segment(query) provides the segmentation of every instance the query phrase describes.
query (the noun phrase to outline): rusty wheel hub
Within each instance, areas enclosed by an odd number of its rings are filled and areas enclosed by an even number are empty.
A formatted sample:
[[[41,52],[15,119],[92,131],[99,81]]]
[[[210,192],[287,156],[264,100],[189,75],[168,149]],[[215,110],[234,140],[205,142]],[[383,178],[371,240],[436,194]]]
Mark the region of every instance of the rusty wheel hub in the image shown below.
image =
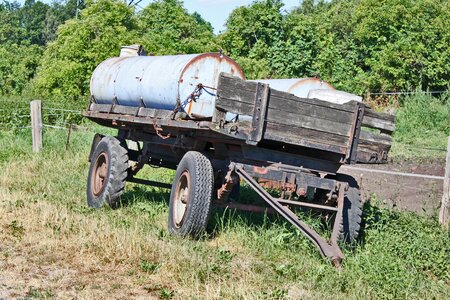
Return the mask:
[[[108,171],[109,165],[109,161],[108,157],[105,152],[102,152],[96,159],[93,171],[93,176],[91,177],[91,181],[92,191],[94,196],[97,197],[104,191],[107,181]]]
[[[175,198],[173,212],[174,222],[176,227],[179,228],[181,227],[184,221],[187,209],[187,206],[189,198],[190,184],[190,180],[189,171],[185,170],[179,178],[176,188]]]

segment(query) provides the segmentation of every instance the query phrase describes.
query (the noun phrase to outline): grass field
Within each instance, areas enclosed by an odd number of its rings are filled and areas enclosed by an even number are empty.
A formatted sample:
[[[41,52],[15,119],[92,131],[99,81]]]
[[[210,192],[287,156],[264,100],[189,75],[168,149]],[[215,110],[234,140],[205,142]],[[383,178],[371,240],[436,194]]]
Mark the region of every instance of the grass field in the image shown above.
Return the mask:
[[[450,299],[449,233],[440,229],[435,218],[420,217],[411,213],[390,212],[379,207],[375,198],[365,207],[364,241],[352,248],[344,248],[346,257],[342,271],[337,271],[322,259],[314,247],[299,233],[281,219],[222,210],[215,211],[211,219],[209,235],[197,241],[170,236],[166,232],[168,191],[129,184],[125,195],[128,205],[116,210],[105,209],[95,210],[86,207],[85,188],[88,165],[87,158],[94,131],[112,133],[102,128],[91,125],[93,132],[77,132],[73,134],[69,150],[65,150],[66,131],[46,130],[44,152],[37,154],[31,153],[31,139],[27,130],[0,131],[0,298],[114,299],[147,298],[164,299],[366,299]],[[162,181],[171,182],[172,172],[168,170],[145,168],[141,177]]]

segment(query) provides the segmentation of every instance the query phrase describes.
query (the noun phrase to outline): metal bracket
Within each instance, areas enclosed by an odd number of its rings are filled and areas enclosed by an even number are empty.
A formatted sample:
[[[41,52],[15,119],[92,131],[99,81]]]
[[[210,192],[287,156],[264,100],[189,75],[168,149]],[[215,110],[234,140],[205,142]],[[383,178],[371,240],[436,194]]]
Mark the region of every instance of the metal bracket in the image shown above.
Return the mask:
[[[364,115],[365,105],[360,102],[356,102],[355,109],[353,117],[352,127],[350,133],[347,149],[347,153],[345,159],[346,163],[352,164],[356,162],[357,158],[357,152],[360,134],[363,119]]]
[[[258,83],[257,85],[255,99],[253,114],[252,123],[252,127],[249,135],[247,139],[247,143],[252,145],[256,145],[261,140],[263,136],[268,106],[269,92],[269,84]]]

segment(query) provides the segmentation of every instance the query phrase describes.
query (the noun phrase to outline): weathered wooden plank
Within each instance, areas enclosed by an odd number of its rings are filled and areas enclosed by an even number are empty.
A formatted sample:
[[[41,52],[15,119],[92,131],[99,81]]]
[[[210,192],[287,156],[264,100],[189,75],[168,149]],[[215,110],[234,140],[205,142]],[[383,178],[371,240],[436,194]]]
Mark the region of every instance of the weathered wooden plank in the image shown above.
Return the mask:
[[[350,124],[344,124],[337,122],[332,118],[328,119],[321,119],[306,115],[303,115],[294,110],[290,112],[271,109],[269,104],[269,109],[267,115],[267,119],[268,121],[292,126],[301,127],[337,134],[345,136],[349,136]],[[253,115],[253,105],[251,104],[235,101],[228,99],[225,101],[218,101],[216,105],[218,108],[235,113],[243,115]],[[271,102],[274,99],[270,99]]]
[[[378,120],[383,120],[387,122],[395,123],[396,116],[391,114],[386,113],[376,112],[372,110],[368,110],[370,111],[367,111],[366,116],[373,118],[380,119]]]
[[[346,137],[343,139],[348,139],[350,133],[351,127],[349,124],[344,124],[331,120],[319,119],[312,117],[299,114],[295,112],[282,112],[274,110],[269,109],[267,117],[268,122],[271,122],[286,125],[290,127],[298,127],[310,129],[340,135]]]
[[[217,108],[230,112],[242,115],[247,115],[251,116],[253,112],[253,104],[242,102],[232,99],[223,98],[223,97],[219,95],[216,99],[216,108]]]
[[[252,120],[252,126],[249,137],[247,142],[256,145],[262,139],[265,125],[265,121],[268,108],[269,90],[269,86],[265,84],[258,83],[257,88],[255,95],[255,99]]]
[[[378,143],[389,145],[393,144],[392,143],[392,137],[389,135],[380,133],[376,133],[362,130],[360,133],[360,141],[363,140]]]
[[[361,140],[360,141],[358,144],[358,150],[365,151],[369,151],[381,153],[384,151],[388,151],[391,147],[391,145],[389,145],[378,143]]]
[[[304,128],[293,127],[285,125],[268,122],[266,125],[266,131],[264,135],[264,140],[269,140],[283,142],[296,145],[338,153],[345,154],[347,147],[347,138],[312,130]]]
[[[347,142],[348,138],[343,136],[333,134],[325,132],[318,131],[313,129],[294,127],[287,125],[268,122],[266,125],[266,131],[282,131],[294,136],[299,139],[301,138],[309,140],[313,142],[317,141],[321,143],[333,145],[340,147],[345,147]]]
[[[146,108],[140,108],[138,114],[138,116],[150,117],[157,118],[169,118],[172,114],[174,112],[167,110],[158,109]]]
[[[146,117],[161,118],[165,118],[169,117],[172,113],[172,111],[158,109],[139,107],[116,105],[112,107],[111,104],[102,104],[92,103],[90,106],[90,111],[105,113],[109,113],[125,115],[138,116]]]
[[[226,98],[233,99],[240,101],[248,102],[251,97],[249,99],[248,93],[254,93],[256,83],[252,82],[244,81],[236,77],[230,76],[232,75],[223,74],[220,83],[221,85],[219,89],[221,96]],[[354,105],[342,105],[316,99],[299,98],[289,93],[271,89],[271,97],[281,98],[285,100],[290,100],[296,102],[301,102],[307,104],[316,106],[320,106],[328,108],[332,108],[335,110],[345,111],[353,113],[354,109]]]
[[[443,188],[443,195],[441,203],[441,206],[439,214],[439,222],[444,229],[448,229],[449,219],[449,212],[450,190],[450,138],[449,136],[448,140],[446,160],[445,172]]]
[[[357,155],[357,157],[356,161],[360,163],[373,163],[371,164],[380,163],[387,163],[387,159],[386,159],[378,154],[371,151],[358,150]]]
[[[275,97],[271,93],[269,103],[269,111],[279,111],[280,113],[285,112],[296,112],[296,115],[312,117],[316,119],[329,120],[333,120],[340,123],[351,124],[353,112],[337,111],[332,108],[312,105],[301,102],[297,102]],[[234,112],[232,109],[236,109],[241,111],[241,114],[249,114],[250,108],[253,104],[248,101],[249,100],[241,101],[238,97],[232,98],[227,98],[223,95],[220,94],[216,106]],[[252,95],[250,92],[248,96]]]
[[[103,104],[91,103],[89,109],[90,111],[101,112],[109,112],[111,108],[111,105],[109,104]]]
[[[391,133],[395,130],[395,123],[392,122],[387,120],[379,119],[378,118],[369,116],[366,114],[364,117],[363,122],[363,126],[365,126],[371,128],[383,130],[383,131]]]
[[[39,152],[43,147],[43,132],[42,113],[42,109],[41,100],[34,100],[30,102],[31,129],[32,133],[32,146],[33,152]]]
[[[358,149],[357,162],[368,163],[373,163],[386,162],[387,158],[387,154],[391,148],[391,144],[376,143],[378,142],[364,140],[360,140],[358,145]]]

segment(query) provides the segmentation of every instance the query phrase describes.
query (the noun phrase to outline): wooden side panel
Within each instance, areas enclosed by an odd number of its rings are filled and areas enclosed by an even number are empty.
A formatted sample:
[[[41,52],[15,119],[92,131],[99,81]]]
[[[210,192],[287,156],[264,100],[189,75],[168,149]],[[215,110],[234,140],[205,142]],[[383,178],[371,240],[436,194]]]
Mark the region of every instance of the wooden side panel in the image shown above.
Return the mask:
[[[263,139],[281,142],[344,154],[347,152],[348,139],[350,135],[353,112],[347,109],[343,109],[338,105],[329,105],[330,103],[324,101],[298,98],[288,93],[270,89],[265,131]],[[242,115],[253,116],[256,83],[243,81],[227,76],[221,76],[216,101],[216,107],[222,110],[229,111]]]
[[[343,154],[347,154],[349,145],[354,117],[356,102],[350,102],[342,105],[315,99],[300,98],[288,93],[270,89],[264,139]],[[364,116],[362,120],[362,127],[376,129],[372,131],[363,131],[359,134],[357,162],[386,162],[392,141],[391,135],[395,128],[395,117],[388,114],[378,113],[365,106],[364,111]],[[257,83],[239,80],[229,75],[224,75],[220,77],[216,103],[216,107],[221,110],[249,116],[253,116],[255,94]]]

